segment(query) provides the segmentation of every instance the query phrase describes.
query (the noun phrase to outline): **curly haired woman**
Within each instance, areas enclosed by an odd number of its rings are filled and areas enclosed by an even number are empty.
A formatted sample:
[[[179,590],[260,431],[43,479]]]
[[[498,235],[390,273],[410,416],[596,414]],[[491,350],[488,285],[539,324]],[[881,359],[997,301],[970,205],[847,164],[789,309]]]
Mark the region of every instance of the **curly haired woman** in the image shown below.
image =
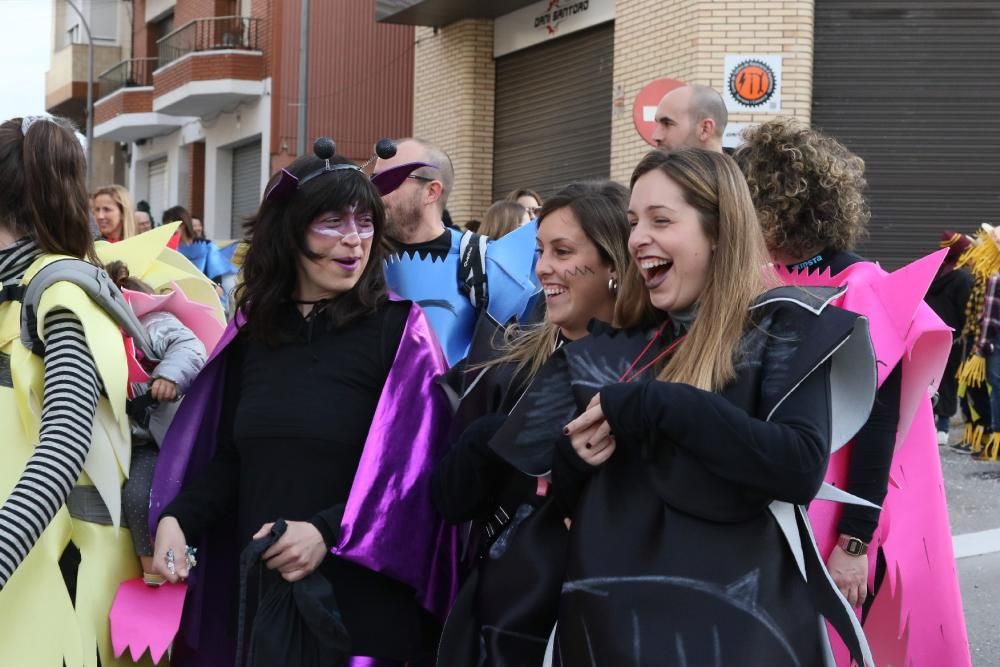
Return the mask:
[[[770,253],[786,280],[795,284],[849,286],[839,305],[869,318],[879,366],[879,389],[870,418],[851,443],[832,457],[826,479],[856,497],[840,508],[828,502],[813,503],[809,510],[832,577],[852,606],[861,607],[867,634],[880,634],[884,640],[871,643],[908,656],[918,664],[969,664],[961,605],[953,568],[932,573],[930,563],[952,562],[952,550],[934,424],[927,388],[940,380],[951,343],[950,331],[922,301],[942,256],[929,257],[891,275],[853,252],[871,216],[863,194],[866,186],[864,161],[835,139],[790,119],[776,119],[744,132],[746,143],[733,155],[745,174]],[[872,603],[887,575],[891,590],[898,590],[898,575],[905,580],[910,609]],[[901,630],[907,613],[910,618],[909,634]],[[889,662],[889,657],[875,655],[877,665]]]

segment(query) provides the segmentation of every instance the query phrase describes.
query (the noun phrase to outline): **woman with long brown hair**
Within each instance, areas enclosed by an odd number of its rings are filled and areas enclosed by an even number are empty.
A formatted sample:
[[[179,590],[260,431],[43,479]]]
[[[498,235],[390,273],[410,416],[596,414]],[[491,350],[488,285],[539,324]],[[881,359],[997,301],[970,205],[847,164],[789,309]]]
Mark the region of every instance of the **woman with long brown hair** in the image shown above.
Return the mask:
[[[67,277],[45,287],[36,303],[27,302],[31,280],[53,268],[70,264],[107,292],[115,287],[101,280],[99,267],[65,260],[96,260],[90,233],[84,151],[68,120],[43,116],[12,119],[0,124],[0,356],[0,570],[0,664],[40,666],[133,664],[128,658],[115,659],[108,628],[108,614],[118,583],[140,574],[127,529],[120,529],[122,470],[128,470],[129,448],[126,403],[126,357],[121,331],[102,304]]]
[[[450,617],[438,660],[442,664],[531,664],[540,661],[545,641],[513,638],[499,618],[512,622],[508,601],[522,592],[520,587],[508,587],[510,595],[501,599],[488,592],[508,583],[508,567],[487,556],[495,544],[510,544],[520,522],[549,498],[547,484],[517,471],[493,453],[488,443],[528,383],[554,350],[567,342],[587,336],[590,320],[612,320],[619,276],[628,261],[626,246],[628,228],[626,216],[627,190],[617,183],[607,181],[570,184],[544,203],[538,218],[536,275],[545,293],[546,314],[543,323],[529,327],[513,325],[485,340],[481,336],[473,340],[472,356],[450,372],[469,375],[465,382],[476,385],[461,403],[455,420],[456,444],[435,470],[432,485],[434,504],[447,519],[456,523],[473,521],[466,561],[476,571],[463,590],[477,598],[471,611],[463,603],[473,602],[463,597]]]
[[[558,493],[579,486],[579,497],[569,504],[569,545],[554,646],[556,660],[563,665],[596,664],[785,666],[823,663],[820,613],[832,615],[840,626],[851,630],[850,612],[823,578],[821,562],[808,541],[803,506],[818,494],[831,448],[863,421],[874,391],[874,363],[863,320],[827,305],[830,294],[771,288],[766,250],[743,177],[730,158],[702,149],[649,153],[634,170],[631,181],[629,252],[633,260],[624,276],[616,316],[621,329],[597,333],[562,348],[518,406],[524,437],[504,454],[530,466],[537,457],[532,445],[555,443],[554,482]],[[557,395],[572,394],[571,405],[557,405]],[[859,660],[866,656],[861,642],[852,643]],[[855,401],[845,410],[844,397]]]

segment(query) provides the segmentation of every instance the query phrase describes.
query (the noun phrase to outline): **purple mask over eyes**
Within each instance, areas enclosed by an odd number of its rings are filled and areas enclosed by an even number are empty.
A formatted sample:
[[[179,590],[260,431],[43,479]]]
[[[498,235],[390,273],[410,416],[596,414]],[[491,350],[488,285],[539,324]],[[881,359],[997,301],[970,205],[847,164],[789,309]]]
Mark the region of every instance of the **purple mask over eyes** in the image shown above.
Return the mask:
[[[402,185],[402,184],[415,170],[425,167],[437,169],[435,165],[423,162],[412,162],[398,165],[384,170],[372,176],[371,180],[382,196],[389,194]]]

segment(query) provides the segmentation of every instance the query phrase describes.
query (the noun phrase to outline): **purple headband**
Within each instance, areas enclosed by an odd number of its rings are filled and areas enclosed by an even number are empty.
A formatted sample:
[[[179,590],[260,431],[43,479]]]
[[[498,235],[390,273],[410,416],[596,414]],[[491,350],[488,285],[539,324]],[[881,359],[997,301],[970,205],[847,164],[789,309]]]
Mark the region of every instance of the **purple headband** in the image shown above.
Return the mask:
[[[321,137],[314,142],[314,154],[325,162],[324,166],[300,178],[283,168],[279,171],[277,178],[264,194],[264,201],[281,202],[286,201],[297,191],[300,186],[313,179],[326,173],[339,171],[352,170],[364,174],[363,169],[377,158],[388,159],[395,156],[397,148],[391,139],[382,139],[375,146],[374,155],[361,167],[351,163],[331,165],[330,160],[336,152],[335,142],[327,137]],[[398,188],[415,170],[424,167],[437,168],[432,164],[421,162],[413,162],[399,165],[378,173],[369,179],[383,197]]]

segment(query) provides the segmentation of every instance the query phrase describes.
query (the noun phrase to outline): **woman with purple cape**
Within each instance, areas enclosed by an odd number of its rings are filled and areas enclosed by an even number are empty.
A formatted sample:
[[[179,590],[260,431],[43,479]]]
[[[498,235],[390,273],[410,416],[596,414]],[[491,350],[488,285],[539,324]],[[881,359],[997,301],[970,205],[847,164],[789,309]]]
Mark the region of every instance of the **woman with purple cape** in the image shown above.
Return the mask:
[[[380,192],[398,184],[373,183],[359,167],[336,154],[332,140],[319,139],[313,156],[300,157],[272,178],[259,211],[248,225],[253,238],[244,266],[244,283],[237,293],[239,312],[178,414],[162,448],[151,498],[151,521],[158,521],[154,557],[157,570],[173,583],[190,577],[181,630],[174,644],[173,665],[279,664],[396,667],[426,664],[433,656],[441,621],[455,593],[455,534],[434,514],[429,497],[430,472],[446,446],[447,401],[432,379],[447,368],[441,350],[419,307],[388,295],[382,271],[381,244],[385,216]]]

